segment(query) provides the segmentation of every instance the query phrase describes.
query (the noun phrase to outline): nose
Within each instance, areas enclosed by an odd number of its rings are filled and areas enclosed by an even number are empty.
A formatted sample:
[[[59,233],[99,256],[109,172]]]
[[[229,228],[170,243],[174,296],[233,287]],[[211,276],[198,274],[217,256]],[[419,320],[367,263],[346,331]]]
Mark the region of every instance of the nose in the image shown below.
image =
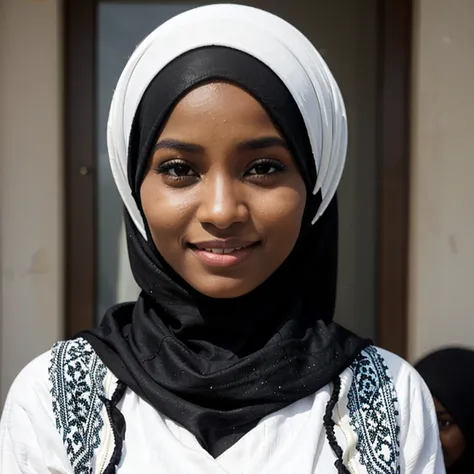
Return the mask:
[[[200,185],[200,202],[197,213],[198,220],[204,225],[212,225],[219,229],[225,229],[237,223],[242,223],[247,221],[249,217],[249,210],[246,202],[244,190],[242,188],[243,184],[238,180],[231,177],[227,177],[222,174],[214,176],[207,176]]]

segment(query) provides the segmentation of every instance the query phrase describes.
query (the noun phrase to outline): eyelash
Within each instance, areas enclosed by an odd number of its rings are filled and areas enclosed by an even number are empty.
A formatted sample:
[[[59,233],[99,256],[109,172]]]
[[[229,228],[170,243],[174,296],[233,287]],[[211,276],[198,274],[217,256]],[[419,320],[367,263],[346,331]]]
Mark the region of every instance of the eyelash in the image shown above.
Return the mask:
[[[175,159],[163,163],[156,168],[156,172],[167,176],[167,178],[177,181],[181,181],[190,178],[194,178],[198,177],[197,173],[192,168],[189,164],[182,160]],[[250,176],[259,179],[266,179],[275,174],[285,171],[285,166],[279,161],[271,158],[261,158],[252,163],[252,165],[245,173],[246,176]],[[250,171],[258,166],[263,166],[268,166],[274,170],[269,173],[255,173],[249,174]],[[188,174],[181,176],[170,173],[178,167],[182,167],[195,174]]]
[[[158,166],[156,170],[159,174],[163,174],[172,179],[179,180],[185,179],[190,177],[194,177],[197,175],[187,175],[183,176],[171,175],[171,171],[176,169],[178,167],[188,168],[188,170],[192,170],[191,166],[188,165],[185,161],[179,160],[171,160],[166,162],[165,162]]]

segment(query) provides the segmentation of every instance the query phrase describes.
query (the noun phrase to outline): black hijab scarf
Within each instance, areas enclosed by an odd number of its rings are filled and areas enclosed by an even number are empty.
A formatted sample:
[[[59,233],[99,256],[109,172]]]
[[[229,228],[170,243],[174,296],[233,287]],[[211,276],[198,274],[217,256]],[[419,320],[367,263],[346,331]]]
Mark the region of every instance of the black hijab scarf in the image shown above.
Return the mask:
[[[312,193],[316,180],[316,170],[304,122],[294,99],[277,75],[265,65],[246,53],[223,47],[211,46],[192,50],[172,61],[157,75],[148,87],[136,112],[131,132],[128,156],[128,177],[131,190],[145,223],[147,239],[142,236],[127,214],[126,221],[129,256],[133,274],[142,291],[136,302],[112,307],[106,314],[100,327],[83,333],[103,361],[119,380],[162,413],[188,429],[211,455],[217,457],[255,426],[264,417],[302,398],[312,394],[337,378],[369,343],[332,322],[335,302],[337,262],[337,204],[335,198],[314,226],[311,222],[322,199]],[[174,106],[190,90],[210,81],[224,81],[240,86],[259,101],[285,137],[306,184],[308,198],[299,238],[292,253],[270,278],[249,294],[234,299],[213,299],[200,294],[178,276],[160,255],[153,243],[140,202],[140,189],[154,145]]]
[[[433,396],[439,400],[455,421],[466,439],[466,448],[463,456],[453,467],[447,470],[447,474],[470,474],[474,473],[472,457],[474,450],[474,351],[462,348],[446,348],[428,355],[414,366],[425,381]]]

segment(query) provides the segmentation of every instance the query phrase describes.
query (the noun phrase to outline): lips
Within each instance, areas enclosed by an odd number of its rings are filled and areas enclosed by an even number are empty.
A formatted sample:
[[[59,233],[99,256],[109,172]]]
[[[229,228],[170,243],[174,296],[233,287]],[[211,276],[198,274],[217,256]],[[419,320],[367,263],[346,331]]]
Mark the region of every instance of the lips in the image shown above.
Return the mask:
[[[236,239],[229,239],[225,240],[218,240],[190,243],[187,245],[193,253],[201,262],[207,266],[216,267],[231,267],[244,261],[252,254],[254,249],[260,244],[260,241],[255,241]]]
[[[231,238],[233,239],[217,240],[213,240],[190,243],[188,244],[191,248],[199,250],[222,254],[228,254],[233,252],[251,247],[256,245],[260,242],[256,240],[249,240],[237,239]]]
[[[237,251],[248,247],[238,247],[234,248],[205,248],[201,249],[201,250],[218,254],[230,254]]]

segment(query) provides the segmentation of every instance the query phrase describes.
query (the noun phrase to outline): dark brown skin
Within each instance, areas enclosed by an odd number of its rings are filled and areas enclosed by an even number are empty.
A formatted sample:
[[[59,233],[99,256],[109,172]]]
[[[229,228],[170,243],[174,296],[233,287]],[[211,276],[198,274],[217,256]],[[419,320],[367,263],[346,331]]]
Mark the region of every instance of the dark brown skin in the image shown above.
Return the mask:
[[[163,257],[180,276],[199,292],[214,298],[232,298],[246,294],[260,285],[281,265],[291,252],[299,235],[306,198],[305,185],[292,156],[282,137],[261,105],[250,95],[236,86],[224,83],[210,83],[194,89],[177,104],[157,141],[162,147],[155,150],[141,188],[142,205],[155,245]],[[207,264],[197,257],[192,244],[217,239],[241,239],[254,244],[246,259],[230,267],[215,267]],[[256,143],[261,138],[270,138],[276,143]],[[164,140],[196,145],[185,147]]]
[[[434,402],[437,415],[441,441],[446,469],[452,467],[456,462],[460,460],[466,448],[466,441],[461,431],[451,416],[447,411],[440,401],[434,398]]]

